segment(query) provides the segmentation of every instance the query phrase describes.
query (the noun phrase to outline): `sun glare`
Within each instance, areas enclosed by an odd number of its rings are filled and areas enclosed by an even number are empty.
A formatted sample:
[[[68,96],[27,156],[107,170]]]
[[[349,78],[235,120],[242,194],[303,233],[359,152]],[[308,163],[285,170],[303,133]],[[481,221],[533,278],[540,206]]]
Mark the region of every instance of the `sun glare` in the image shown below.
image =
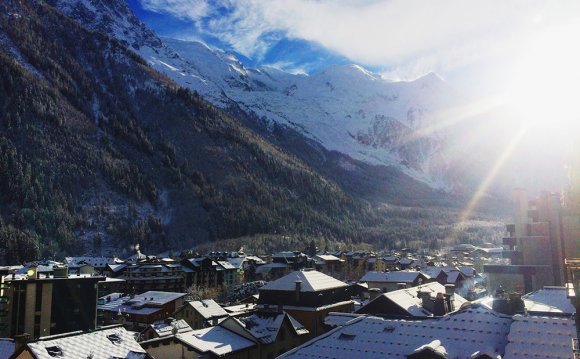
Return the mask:
[[[533,132],[553,137],[558,140],[580,131],[580,40],[580,25],[574,24],[549,30],[538,36],[528,49],[523,54],[513,75],[506,99],[506,104],[514,120],[530,128]]]

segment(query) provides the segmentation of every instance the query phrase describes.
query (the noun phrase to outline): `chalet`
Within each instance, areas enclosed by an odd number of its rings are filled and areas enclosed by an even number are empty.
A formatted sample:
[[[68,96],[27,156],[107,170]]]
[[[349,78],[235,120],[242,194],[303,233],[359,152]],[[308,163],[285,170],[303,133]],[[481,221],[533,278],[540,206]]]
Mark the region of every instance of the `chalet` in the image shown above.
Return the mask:
[[[139,337],[139,341],[143,341],[175,335],[177,333],[183,333],[194,330],[183,320],[177,320],[173,318],[167,318],[167,319],[151,324],[144,330],[140,333]]]
[[[399,289],[417,286],[430,281],[430,278],[421,272],[409,271],[381,272],[371,272],[366,273],[360,280],[362,282],[366,282],[369,288],[378,288],[385,292],[387,292]]]
[[[421,273],[425,274],[425,275],[443,285],[444,285],[448,284],[447,281],[448,274],[440,267],[430,266],[427,267],[421,270]]]
[[[229,316],[228,313],[217,303],[212,299],[204,299],[206,300],[192,301],[188,301],[174,313],[174,318],[185,320],[193,329],[201,329],[212,325],[216,325],[219,319]]]
[[[330,274],[339,273],[343,270],[343,266],[344,260],[329,254],[319,254],[314,257],[316,269],[319,271]]]
[[[279,252],[272,255],[272,263],[279,263],[286,264],[293,270],[298,270],[304,268],[308,265],[308,256],[300,251],[286,251],[282,252]]]
[[[137,295],[131,295],[115,293],[102,297],[100,303],[97,308],[103,319],[105,325],[112,324],[123,324],[129,328],[139,330],[143,330],[149,325],[169,317],[179,308],[183,305],[185,293],[150,291]]]
[[[353,289],[347,284],[315,270],[304,270],[293,272],[279,279],[265,285],[259,289],[258,307],[262,309],[275,309],[279,312],[283,310],[303,324],[311,337],[319,335],[324,332],[323,321],[328,312],[352,312],[354,303],[351,299]]]
[[[220,270],[218,272],[219,265],[217,262],[208,257],[201,257],[197,258],[193,258],[185,259],[181,261],[185,278],[185,286],[188,288],[192,286],[207,288],[214,288],[222,285],[224,280],[224,272]]]
[[[361,314],[369,314],[379,316],[423,317],[440,316],[459,309],[468,301],[454,292],[452,286],[444,286],[437,282],[432,282],[416,287],[402,289],[381,294],[355,312]]]
[[[53,336],[43,337],[35,341],[29,342],[17,349],[11,358],[16,359],[29,359],[66,358],[82,358],[103,359],[116,358],[139,359],[153,359],[136,341],[133,334],[120,325],[100,328],[90,332],[75,332]]]
[[[257,351],[257,345],[256,343],[221,326],[214,326],[212,327],[195,330],[184,333],[178,333],[174,335],[145,341],[140,343],[143,348],[152,356],[157,359],[166,359],[179,358],[190,359],[205,358],[209,359],[226,358],[254,358]]]
[[[304,343],[307,337],[308,332],[303,325],[286,313],[266,312],[259,312],[249,316],[238,318],[227,318],[219,325],[233,332],[257,343],[258,347],[257,352],[253,357],[266,359],[275,357],[282,354],[287,351]]]

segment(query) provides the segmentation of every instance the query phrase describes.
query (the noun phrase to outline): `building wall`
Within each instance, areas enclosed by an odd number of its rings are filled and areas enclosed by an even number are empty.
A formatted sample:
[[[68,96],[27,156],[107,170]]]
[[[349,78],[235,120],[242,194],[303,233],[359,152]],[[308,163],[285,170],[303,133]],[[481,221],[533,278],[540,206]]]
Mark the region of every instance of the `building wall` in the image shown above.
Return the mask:
[[[309,331],[306,339],[311,339],[326,332],[326,327],[324,324],[324,320],[329,312],[339,312],[350,313],[354,311],[354,306],[352,302],[326,307],[322,310],[314,310],[314,308],[302,309],[297,309],[284,307],[283,310],[289,314],[305,326],[304,327]]]

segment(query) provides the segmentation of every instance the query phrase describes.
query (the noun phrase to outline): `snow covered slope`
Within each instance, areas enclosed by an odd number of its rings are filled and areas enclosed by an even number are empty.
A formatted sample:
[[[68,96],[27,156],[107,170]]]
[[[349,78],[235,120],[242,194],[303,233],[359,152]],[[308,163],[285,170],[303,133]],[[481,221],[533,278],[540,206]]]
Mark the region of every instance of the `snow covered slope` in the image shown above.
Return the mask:
[[[234,56],[218,49],[212,49],[201,43],[159,38],[134,16],[123,0],[50,0],[65,13],[88,27],[114,37],[134,50],[154,67],[182,85],[198,92],[216,105],[224,108],[234,103],[268,123],[277,123],[289,126],[321,144],[329,150],[337,151],[370,164],[393,166],[436,189],[452,190],[454,183],[448,176],[449,165],[444,153],[447,139],[444,132],[430,130],[437,127],[437,113],[446,107],[453,96],[452,90],[433,73],[412,82],[391,82],[356,65],[335,65],[313,76],[294,75],[272,68],[247,69]]]

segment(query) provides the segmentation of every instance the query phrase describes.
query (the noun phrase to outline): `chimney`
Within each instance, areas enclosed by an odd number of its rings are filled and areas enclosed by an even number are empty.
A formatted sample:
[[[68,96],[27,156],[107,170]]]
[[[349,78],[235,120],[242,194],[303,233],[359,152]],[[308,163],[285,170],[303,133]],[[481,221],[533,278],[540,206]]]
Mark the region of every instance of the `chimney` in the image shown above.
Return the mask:
[[[369,294],[369,300],[371,301],[378,297],[381,293],[381,290],[378,288],[371,288],[368,290]]]
[[[422,307],[430,312],[434,313],[434,301],[432,300],[429,292],[425,292],[419,291],[416,296],[420,299],[421,299],[421,303]]]
[[[455,285],[451,284],[446,284],[445,287],[445,293],[448,295],[453,296],[455,292]]]
[[[282,304],[278,304],[277,307],[277,313],[283,313],[283,306]]]
[[[397,289],[405,289],[407,287],[406,283],[397,283]]]
[[[14,336],[14,352],[16,352],[20,349],[24,347],[30,339],[31,337],[29,334],[25,333],[23,334]]]
[[[53,269],[54,273],[54,275],[53,273],[54,278],[67,278],[68,276],[68,267],[66,266],[55,266]]]
[[[454,295],[444,294],[445,307],[446,313],[447,313],[451,312],[455,310],[453,296]]]
[[[437,293],[436,297],[434,301],[433,308],[432,312],[434,316],[441,316],[446,314],[445,301],[444,294],[442,293]]]
[[[300,294],[302,281],[300,280],[296,280],[295,285],[295,302],[298,303],[300,302]]]

